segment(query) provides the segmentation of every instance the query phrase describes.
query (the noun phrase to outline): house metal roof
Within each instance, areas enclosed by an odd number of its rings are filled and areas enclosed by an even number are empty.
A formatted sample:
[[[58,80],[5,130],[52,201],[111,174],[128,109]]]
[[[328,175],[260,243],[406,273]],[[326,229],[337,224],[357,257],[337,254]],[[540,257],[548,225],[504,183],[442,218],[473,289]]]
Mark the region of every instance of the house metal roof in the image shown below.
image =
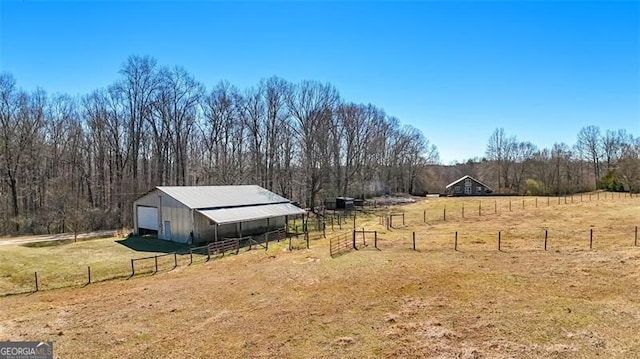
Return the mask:
[[[476,179],[468,175],[466,175],[456,180],[449,184],[445,187],[447,189],[464,180],[468,178],[474,181],[491,190],[493,189],[491,187]]]
[[[228,186],[159,186],[157,189],[172,197],[186,206],[192,209],[210,209],[230,207],[249,206],[282,203],[290,203],[289,200],[259,186],[255,185],[232,185]]]
[[[196,211],[212,220],[218,224],[234,223],[255,220],[292,215],[299,215],[307,213],[304,210],[289,203],[281,203],[277,204],[270,204],[242,207],[200,210]]]

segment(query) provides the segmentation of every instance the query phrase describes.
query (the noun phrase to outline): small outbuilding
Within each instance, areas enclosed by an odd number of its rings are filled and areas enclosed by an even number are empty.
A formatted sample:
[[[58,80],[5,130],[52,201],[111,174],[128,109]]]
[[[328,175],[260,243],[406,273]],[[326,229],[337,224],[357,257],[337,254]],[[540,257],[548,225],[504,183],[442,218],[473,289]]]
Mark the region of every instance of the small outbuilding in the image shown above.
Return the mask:
[[[492,188],[480,181],[468,175],[466,175],[456,180],[449,184],[445,188],[445,194],[452,196],[477,196],[490,194],[494,191]]]
[[[233,186],[158,186],[134,202],[134,233],[138,235],[151,234],[156,235],[160,239],[191,244],[221,240],[225,238],[237,238],[249,235],[254,235],[285,228],[288,218],[306,214],[304,210],[294,205],[287,199],[256,185],[237,185]]]
[[[325,208],[331,210],[354,210],[354,198],[348,197],[335,197],[324,201]]]
[[[354,198],[348,197],[336,197],[336,209],[351,210],[355,209],[354,208]]]

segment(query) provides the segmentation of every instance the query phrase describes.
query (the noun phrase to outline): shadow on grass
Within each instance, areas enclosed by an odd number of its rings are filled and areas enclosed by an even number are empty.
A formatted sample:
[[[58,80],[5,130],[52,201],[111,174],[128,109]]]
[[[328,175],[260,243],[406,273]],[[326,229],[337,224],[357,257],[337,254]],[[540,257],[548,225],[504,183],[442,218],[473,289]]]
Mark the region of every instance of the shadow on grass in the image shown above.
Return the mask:
[[[188,244],[184,244],[168,241],[158,239],[154,237],[145,237],[133,236],[125,239],[117,240],[115,241],[118,243],[136,251],[142,252],[165,253],[171,253],[175,252],[179,254],[188,254],[190,246]]]

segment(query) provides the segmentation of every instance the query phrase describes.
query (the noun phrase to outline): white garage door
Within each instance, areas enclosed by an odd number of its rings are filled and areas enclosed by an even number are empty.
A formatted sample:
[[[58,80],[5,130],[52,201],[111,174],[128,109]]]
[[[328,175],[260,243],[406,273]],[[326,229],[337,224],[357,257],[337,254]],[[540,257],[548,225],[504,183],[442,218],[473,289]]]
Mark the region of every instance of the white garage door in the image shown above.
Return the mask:
[[[137,209],[138,228],[148,229],[158,231],[158,212],[157,208],[153,207],[138,206]]]

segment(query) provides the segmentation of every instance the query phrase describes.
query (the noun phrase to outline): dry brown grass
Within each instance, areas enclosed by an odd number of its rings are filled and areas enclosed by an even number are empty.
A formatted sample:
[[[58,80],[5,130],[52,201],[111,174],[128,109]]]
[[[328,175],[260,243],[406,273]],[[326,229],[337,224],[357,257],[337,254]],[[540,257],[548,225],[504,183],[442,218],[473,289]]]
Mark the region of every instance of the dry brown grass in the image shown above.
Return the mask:
[[[407,226],[386,231],[374,215],[358,219],[358,227],[381,230],[380,252],[369,247],[330,259],[327,239],[314,239],[310,250],[287,252],[283,243],[270,245],[270,251],[252,251],[202,265],[185,267],[152,276],[100,283],[80,289],[73,288],[1,298],[0,340],[53,340],[56,355],[64,358],[141,357],[231,357],[353,358],[376,357],[427,358],[630,358],[640,356],[640,342],[636,339],[640,328],[640,247],[633,247],[633,229],[640,219],[640,200],[625,198],[523,209],[500,207],[508,199],[500,197],[498,214],[455,216],[462,199],[432,199],[393,210],[407,212]],[[446,222],[433,217],[423,225],[423,210],[439,211],[445,202],[450,213]],[[543,228],[550,228],[550,248],[546,252],[541,249]],[[505,231],[505,251],[497,252],[497,230]],[[418,251],[411,251],[411,231],[418,232]],[[459,252],[452,251],[453,232],[459,230]],[[588,230],[594,228],[594,250],[588,250]],[[465,199],[465,208],[477,207],[477,199]]]

